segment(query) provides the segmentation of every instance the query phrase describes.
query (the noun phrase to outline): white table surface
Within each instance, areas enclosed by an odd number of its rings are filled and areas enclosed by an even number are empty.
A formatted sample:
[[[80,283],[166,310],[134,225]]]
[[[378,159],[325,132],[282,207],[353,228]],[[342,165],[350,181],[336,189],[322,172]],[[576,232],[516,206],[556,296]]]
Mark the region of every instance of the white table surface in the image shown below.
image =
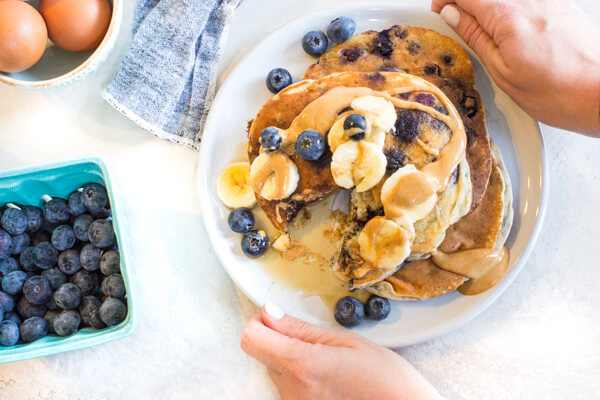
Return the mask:
[[[107,161],[125,209],[125,225],[132,238],[131,269],[138,302],[139,327],[130,337],[116,342],[69,353],[0,366],[0,400],[193,399],[272,399],[278,397],[262,366],[244,355],[238,344],[245,322],[258,311],[234,286],[215,257],[205,234],[195,192],[195,167],[198,153],[153,137],[116,112],[98,96],[109,81],[128,45],[133,0],[125,6],[125,21],[117,48],[97,73],[71,86],[43,92],[27,92],[0,86],[0,171],[87,155],[99,155]],[[435,340],[397,350],[412,363],[449,399],[565,398],[582,399],[600,398],[600,265],[596,257],[600,239],[600,141],[543,126],[550,173],[550,197],[545,224],[529,262],[510,288],[485,312],[464,327]],[[235,17],[221,65],[221,75],[264,34],[304,14],[331,5],[344,4],[350,0],[245,0]],[[600,21],[600,3],[596,0],[577,0],[595,21]]]

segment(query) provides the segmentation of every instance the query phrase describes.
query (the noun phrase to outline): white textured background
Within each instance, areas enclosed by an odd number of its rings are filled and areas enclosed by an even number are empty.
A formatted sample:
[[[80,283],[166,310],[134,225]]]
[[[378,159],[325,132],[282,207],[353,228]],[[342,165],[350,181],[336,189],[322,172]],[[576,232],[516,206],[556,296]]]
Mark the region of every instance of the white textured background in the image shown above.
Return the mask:
[[[130,23],[125,22],[117,48],[100,70],[81,82],[65,88],[43,92],[25,92],[0,86],[0,170],[93,154],[106,158],[120,192],[131,242],[133,279],[137,295],[140,323],[137,330],[127,339],[85,350],[7,365],[0,365],[0,400],[91,400],[269,399],[278,398],[262,366],[248,359],[239,348],[239,338],[246,321],[257,310],[238,292],[218,263],[207,241],[196,199],[194,172],[197,156],[193,151],[155,139],[121,116],[102,101],[98,93],[108,83],[128,45]],[[545,225],[530,260],[515,282],[489,309],[465,327],[430,342],[398,350],[450,399],[600,399],[600,264],[596,255],[600,244],[600,142],[544,126],[550,175],[550,197]],[[245,0],[236,15],[221,67],[223,72],[264,34],[308,12],[350,0]],[[595,21],[600,21],[600,3],[596,0],[576,0]],[[125,21],[131,17],[134,1],[126,2]]]

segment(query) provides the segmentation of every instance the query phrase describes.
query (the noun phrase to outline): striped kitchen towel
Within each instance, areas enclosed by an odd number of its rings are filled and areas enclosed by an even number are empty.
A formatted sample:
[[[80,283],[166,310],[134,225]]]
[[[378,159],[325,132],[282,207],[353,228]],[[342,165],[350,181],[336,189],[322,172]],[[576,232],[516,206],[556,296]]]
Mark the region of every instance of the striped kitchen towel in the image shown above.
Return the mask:
[[[203,126],[215,93],[217,63],[222,53],[233,12],[242,0],[138,0],[134,14],[132,43],[116,74],[102,95],[112,106],[143,128],[161,138],[196,149],[199,145]]]

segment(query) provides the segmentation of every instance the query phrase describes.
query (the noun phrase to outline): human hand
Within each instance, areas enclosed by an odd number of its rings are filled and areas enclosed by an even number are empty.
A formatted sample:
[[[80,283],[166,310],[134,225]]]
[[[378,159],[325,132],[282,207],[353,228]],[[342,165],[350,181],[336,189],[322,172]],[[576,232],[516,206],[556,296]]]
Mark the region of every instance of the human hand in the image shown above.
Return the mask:
[[[404,359],[390,350],[379,346],[361,336],[348,331],[337,331],[321,328],[283,314],[275,305],[268,303],[262,310],[261,314],[249,321],[241,339],[241,347],[245,352],[265,365],[280,393],[282,400],[316,400],[321,399],[334,400],[338,399],[349,400],[357,399],[399,400],[440,399],[441,397],[431,385]]]
[[[442,18],[454,29],[479,56],[496,83],[526,111],[541,122],[593,136],[600,137],[600,31],[586,16],[582,10],[570,0],[432,0],[431,10],[441,13]]]

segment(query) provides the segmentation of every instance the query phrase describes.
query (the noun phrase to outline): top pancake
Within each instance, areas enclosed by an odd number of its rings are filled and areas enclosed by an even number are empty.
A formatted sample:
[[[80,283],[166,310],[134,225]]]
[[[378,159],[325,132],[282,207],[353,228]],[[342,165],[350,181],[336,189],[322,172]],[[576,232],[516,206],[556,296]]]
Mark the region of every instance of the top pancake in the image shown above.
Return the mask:
[[[485,193],[492,167],[492,158],[489,138],[486,126],[483,106],[481,98],[474,85],[474,73],[472,64],[465,50],[453,40],[430,29],[407,26],[394,26],[381,32],[369,31],[357,35],[333,47],[320,57],[319,61],[307,69],[304,79],[315,79],[341,71],[363,71],[367,72],[400,70],[424,78],[437,86],[448,96],[459,112],[464,122],[468,140],[466,155],[471,168],[472,194],[472,210],[476,208]]]
[[[352,87],[365,87],[380,91],[411,85],[410,80],[415,78],[399,72],[347,72],[329,75],[317,80],[304,80],[288,87],[265,103],[252,122],[248,131],[248,156],[251,164],[261,151],[260,134],[264,128],[271,126],[286,130],[295,118],[307,105],[333,88],[341,86]],[[398,121],[406,122],[392,132],[387,132],[384,152],[388,159],[388,176],[409,161],[414,163],[419,167],[432,161],[435,156],[425,153],[411,142],[418,137],[430,147],[439,150],[447,143],[451,134],[450,128],[425,112],[414,110],[396,110],[399,115]],[[288,199],[269,201],[257,195],[257,201],[277,230],[287,231],[287,226],[304,206],[323,197],[337,188],[330,171],[331,153],[328,145],[324,154],[318,161],[307,161],[300,158],[293,152],[289,153],[290,159],[296,164],[299,174],[298,186],[295,191]],[[434,105],[446,111],[440,103],[433,101]],[[321,132],[327,142],[327,132]],[[410,136],[412,140],[407,140],[406,136]]]

